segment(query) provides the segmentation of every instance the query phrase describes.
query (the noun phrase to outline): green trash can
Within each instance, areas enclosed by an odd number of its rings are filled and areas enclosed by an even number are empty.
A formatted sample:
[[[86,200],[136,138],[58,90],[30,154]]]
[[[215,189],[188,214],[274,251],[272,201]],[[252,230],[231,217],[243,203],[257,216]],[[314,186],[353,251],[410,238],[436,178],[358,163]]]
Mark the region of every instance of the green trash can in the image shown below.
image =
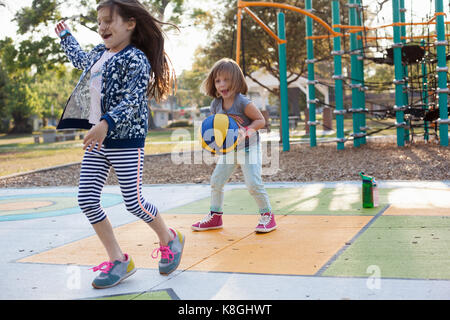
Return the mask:
[[[377,183],[374,177],[368,176],[363,172],[360,172],[359,175],[361,176],[362,180],[362,207],[365,208],[370,208],[377,207],[378,205],[378,192]]]

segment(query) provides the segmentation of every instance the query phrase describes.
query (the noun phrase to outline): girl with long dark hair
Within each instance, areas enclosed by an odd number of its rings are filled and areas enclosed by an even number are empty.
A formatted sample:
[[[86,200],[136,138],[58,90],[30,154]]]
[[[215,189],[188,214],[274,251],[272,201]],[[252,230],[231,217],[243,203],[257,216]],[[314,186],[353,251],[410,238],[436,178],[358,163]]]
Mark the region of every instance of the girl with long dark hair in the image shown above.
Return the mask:
[[[116,239],[110,222],[100,203],[101,193],[111,167],[116,173],[127,210],[147,223],[156,232],[161,246],[153,251],[152,257],[156,259],[160,252],[159,270],[160,274],[169,274],[177,268],[180,262],[185,238],[179,231],[167,227],[156,206],[145,200],[142,195],[142,176],[145,140],[148,129],[148,102],[149,96],[161,101],[170,91],[172,75],[164,48],[164,35],[161,28],[161,22],[154,18],[146,8],[137,0],[108,0],[100,2],[97,8],[98,16],[98,32],[104,43],[97,46],[90,52],[83,51],[64,21],[58,22],[55,31],[60,38],[62,47],[72,64],[83,71],[79,81],[68,101],[58,125],[58,129],[77,128],[89,129],[83,141],[85,152],[81,167],[78,194],[78,204],[89,220],[105,248],[109,259],[92,270],[101,271],[91,284],[96,288],[108,288],[116,285],[136,271],[133,260],[127,253],[123,253]]]

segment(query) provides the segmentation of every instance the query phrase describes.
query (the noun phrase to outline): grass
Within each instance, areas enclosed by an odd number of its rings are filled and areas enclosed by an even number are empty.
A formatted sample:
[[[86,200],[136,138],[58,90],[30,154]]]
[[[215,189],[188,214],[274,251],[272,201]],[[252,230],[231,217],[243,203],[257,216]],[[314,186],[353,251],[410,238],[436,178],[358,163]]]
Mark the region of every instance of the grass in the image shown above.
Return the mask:
[[[0,137],[0,177],[20,173],[27,172],[43,168],[67,164],[77,162],[81,162],[84,152],[82,148],[82,140],[78,139],[74,140],[51,143],[41,143],[35,145],[33,135],[8,135],[2,134]],[[169,153],[173,151],[178,141],[185,141],[194,139],[194,128],[179,128],[177,129],[171,129],[157,130],[149,132],[145,149],[145,154],[154,154]]]
[[[82,148],[68,148],[64,149],[56,149],[20,151],[16,152],[0,153],[0,161],[2,164],[0,168],[0,176],[4,176],[8,175],[36,170],[42,168],[66,164],[68,163],[81,161],[83,152]]]

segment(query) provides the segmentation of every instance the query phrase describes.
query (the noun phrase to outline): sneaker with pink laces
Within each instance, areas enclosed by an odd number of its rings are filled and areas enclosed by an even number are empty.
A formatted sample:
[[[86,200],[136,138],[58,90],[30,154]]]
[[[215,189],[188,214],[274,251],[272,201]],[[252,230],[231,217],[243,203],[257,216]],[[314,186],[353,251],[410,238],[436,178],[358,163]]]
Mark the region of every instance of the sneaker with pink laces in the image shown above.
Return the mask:
[[[277,228],[276,222],[275,221],[274,214],[270,212],[266,212],[266,213],[261,214],[258,224],[255,229],[256,232],[261,233],[267,233]]]
[[[184,247],[185,238],[183,234],[176,230],[171,228],[168,229],[173,233],[174,237],[168,244],[167,246],[161,246],[153,251],[151,255],[152,258],[157,259],[159,254],[162,256],[158,264],[160,274],[167,275],[174,271],[179,266],[181,259],[182,254]]]
[[[219,229],[223,227],[222,216],[222,212],[216,212],[212,211],[207,215],[200,221],[192,225],[191,228],[196,231],[202,231],[214,229]]]
[[[136,272],[136,269],[133,261],[129,255],[125,253],[124,256],[124,260],[115,260],[114,262],[106,261],[99,265],[95,267],[91,268],[94,272],[101,271],[101,273],[92,281],[92,286],[97,289],[109,288],[116,285]]]

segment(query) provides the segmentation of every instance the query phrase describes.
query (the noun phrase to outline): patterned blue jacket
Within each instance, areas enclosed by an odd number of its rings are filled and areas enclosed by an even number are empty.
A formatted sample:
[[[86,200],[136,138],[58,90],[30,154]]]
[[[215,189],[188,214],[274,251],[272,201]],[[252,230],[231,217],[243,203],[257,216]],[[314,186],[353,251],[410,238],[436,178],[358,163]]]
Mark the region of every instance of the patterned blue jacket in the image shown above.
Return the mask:
[[[130,44],[104,63],[102,70],[101,107],[102,114],[101,119],[105,119],[109,126],[107,135],[104,141],[105,148],[143,148],[148,129],[148,107],[147,88],[149,81],[150,65],[145,53]],[[89,122],[90,102],[90,94],[89,85],[91,68],[107,49],[104,44],[97,45],[91,52],[84,52],[77,41],[71,34],[61,39],[62,48],[74,66],[79,69],[84,70],[75,88],[67,102],[60,120],[57,129],[72,129],[77,128],[88,129],[92,126]]]

